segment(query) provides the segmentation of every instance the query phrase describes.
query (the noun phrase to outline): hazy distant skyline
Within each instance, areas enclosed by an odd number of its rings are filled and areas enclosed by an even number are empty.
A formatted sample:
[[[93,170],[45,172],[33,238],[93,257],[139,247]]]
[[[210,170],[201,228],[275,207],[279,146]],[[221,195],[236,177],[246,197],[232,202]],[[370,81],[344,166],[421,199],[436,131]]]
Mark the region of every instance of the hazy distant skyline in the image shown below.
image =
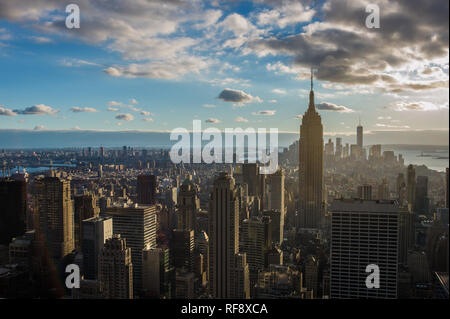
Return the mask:
[[[377,1],[381,12],[381,29],[365,28],[365,7],[370,1],[343,1],[208,1],[158,0],[114,1],[85,0],[75,1],[81,8],[81,28],[69,30],[64,27],[66,3],[57,0],[17,1],[0,0],[0,129],[31,130],[169,131],[177,127],[192,128],[192,120],[201,119],[203,127],[276,127],[283,132],[299,132],[299,116],[307,109],[310,67],[316,68],[315,79],[316,106],[322,117],[325,138],[355,134],[359,116],[366,133],[381,137],[379,142],[403,143],[406,135],[415,144],[448,144],[449,84],[448,1]]]

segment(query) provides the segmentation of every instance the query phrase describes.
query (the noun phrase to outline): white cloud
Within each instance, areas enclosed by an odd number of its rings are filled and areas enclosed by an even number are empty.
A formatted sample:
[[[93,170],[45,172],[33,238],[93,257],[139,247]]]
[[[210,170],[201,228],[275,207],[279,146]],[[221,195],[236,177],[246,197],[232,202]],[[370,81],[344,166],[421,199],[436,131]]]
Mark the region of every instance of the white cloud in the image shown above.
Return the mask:
[[[203,107],[206,108],[216,108],[216,105],[208,104],[203,104]]]
[[[119,110],[119,108],[109,107],[108,106],[107,111],[114,112],[120,111]]]
[[[283,95],[287,93],[286,90],[282,89],[281,89],[276,88],[272,90],[272,93]]]
[[[87,107],[72,107],[71,110],[72,112],[77,113],[85,112],[90,113],[98,112],[95,108]]]
[[[248,120],[242,117],[236,117],[235,121],[238,122],[248,122]]]
[[[16,116],[17,114],[17,113],[0,105],[0,116]]]
[[[276,110],[263,110],[261,111],[251,113],[254,115],[273,116],[276,114]]]

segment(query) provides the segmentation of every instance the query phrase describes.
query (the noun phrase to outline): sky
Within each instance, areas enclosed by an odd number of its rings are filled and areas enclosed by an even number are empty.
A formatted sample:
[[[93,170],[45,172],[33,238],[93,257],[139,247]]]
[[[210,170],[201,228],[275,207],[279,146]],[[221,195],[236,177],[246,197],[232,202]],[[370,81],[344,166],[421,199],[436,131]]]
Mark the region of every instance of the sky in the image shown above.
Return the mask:
[[[314,70],[315,101],[323,122],[325,137],[354,135],[360,118],[366,134],[392,137],[392,143],[411,132],[411,143],[448,143],[449,115],[449,0],[413,1],[409,0],[381,1],[347,0],[294,1],[256,0],[252,1],[146,0],[80,0],[76,1],[44,0],[0,0],[0,130],[34,130],[169,131],[178,127],[192,129],[192,120],[201,120],[203,128],[277,128],[281,132],[298,132],[302,114],[307,110],[310,85],[310,69]],[[76,3],[80,9],[80,28],[68,29],[64,23],[68,14],[65,10],[68,3]],[[380,28],[366,28],[366,5],[376,3],[380,9]]]

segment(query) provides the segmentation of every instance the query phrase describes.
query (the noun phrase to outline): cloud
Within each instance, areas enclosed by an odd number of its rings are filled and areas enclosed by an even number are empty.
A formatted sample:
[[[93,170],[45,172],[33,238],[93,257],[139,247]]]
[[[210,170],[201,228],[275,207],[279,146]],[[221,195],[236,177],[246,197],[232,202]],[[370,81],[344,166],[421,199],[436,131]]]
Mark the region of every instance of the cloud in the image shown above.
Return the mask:
[[[111,106],[122,106],[123,104],[123,103],[115,101],[112,101],[108,102],[108,105]]]
[[[293,118],[298,119],[302,119],[303,117],[303,115],[297,115]]]
[[[282,89],[276,89],[278,88],[274,89],[273,88],[272,93],[279,94],[283,95],[287,93],[286,90]]]
[[[153,119],[151,118],[145,118],[141,120],[144,120],[142,121],[149,122],[153,122]]]
[[[33,106],[25,108],[24,110],[14,110],[15,113],[23,115],[47,115],[56,114],[58,111],[49,106],[42,104],[38,104]]]
[[[204,121],[207,123],[220,123],[221,121],[215,118],[210,118]]]
[[[114,112],[120,111],[119,110],[119,108],[109,107],[108,106],[107,111]]]
[[[248,120],[242,117],[236,117],[235,121],[238,122],[248,122]]]
[[[262,100],[258,97],[254,97],[251,95],[241,90],[237,90],[228,88],[226,88],[219,94],[218,98],[224,101],[225,102],[230,102],[242,105],[246,103],[254,102],[254,101],[258,102],[262,102]]]
[[[131,98],[133,99],[130,99],[130,103],[133,104],[139,104],[137,100],[135,98]]]
[[[34,127],[35,132],[36,131],[43,130],[45,129],[45,126],[42,125],[38,125]]]
[[[98,112],[95,108],[87,107],[72,107],[70,110],[75,113],[79,113],[84,112],[91,113]]]
[[[112,66],[108,67],[103,70],[108,75],[115,77],[136,78],[140,77],[147,78],[174,80],[188,74],[198,74],[202,71],[208,69],[213,62],[207,58],[191,56],[189,57],[185,57],[155,61],[141,64],[134,63],[124,66]]]
[[[208,104],[203,104],[203,107],[206,108],[216,108],[216,105]]]
[[[0,116],[16,116],[17,114],[17,113],[0,105]]]
[[[254,115],[273,116],[276,114],[276,110],[263,110],[261,111],[251,113]]]
[[[118,114],[114,117],[119,120],[129,121],[133,121],[134,119],[133,115],[129,114],[130,113],[127,113],[123,114]]]
[[[276,9],[270,10],[265,10],[257,15],[257,24],[261,26],[272,25],[276,25],[282,29],[288,26],[303,22],[307,22],[311,20],[315,14],[315,10],[305,7],[299,2],[291,2],[281,1],[282,5]]]
[[[408,129],[411,127],[407,125],[399,126],[401,125],[393,125],[378,123],[376,123],[375,126],[381,128],[388,128],[393,129],[391,128],[398,129]]]
[[[390,108],[392,108],[397,111],[436,111],[440,110],[449,109],[449,105],[448,102],[444,104],[437,104],[430,102],[425,101],[413,102],[407,102],[399,101],[401,102],[396,102],[392,104],[391,104]]]
[[[29,39],[36,43],[41,44],[47,43],[51,43],[53,42],[52,39],[46,37],[34,36],[30,36]]]
[[[418,66],[431,64],[440,65],[448,65],[449,39],[448,1],[407,1],[403,0],[391,1],[383,6],[380,30],[366,28],[365,21],[367,14],[364,10],[367,0],[328,0],[321,8],[321,19],[304,26],[303,31],[296,34],[278,35],[250,39],[246,45],[244,54],[252,53],[258,56],[291,56],[291,65],[287,67],[283,64],[267,65],[268,69],[279,70],[288,73],[296,73],[293,68],[308,68],[313,67],[317,69],[316,77],[320,80],[349,85],[365,85],[385,91],[426,90],[441,87],[448,87],[448,73],[439,80],[418,81],[416,71]],[[277,14],[271,18],[276,22]]]
[[[316,104],[317,109],[321,110],[330,111],[335,111],[345,113],[351,113],[355,111],[347,107],[341,105],[337,105],[332,103],[326,102],[321,102],[323,103]]]
[[[151,112],[145,111],[141,111],[140,114],[144,116],[150,116],[153,114]]]

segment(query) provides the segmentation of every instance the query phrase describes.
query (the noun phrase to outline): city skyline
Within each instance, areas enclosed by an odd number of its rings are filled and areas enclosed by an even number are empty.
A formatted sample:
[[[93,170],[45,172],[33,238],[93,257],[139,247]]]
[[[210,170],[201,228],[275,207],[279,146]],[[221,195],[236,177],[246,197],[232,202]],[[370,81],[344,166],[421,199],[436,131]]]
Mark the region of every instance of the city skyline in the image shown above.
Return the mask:
[[[381,29],[369,29],[364,27],[366,1],[258,1],[210,2],[175,1],[164,6],[158,1],[135,1],[124,7],[118,3],[116,8],[95,0],[79,1],[81,20],[80,29],[65,29],[63,22],[66,16],[65,9],[58,1],[42,1],[31,10],[24,1],[14,2],[0,1],[0,68],[9,75],[0,79],[0,128],[9,130],[47,131],[168,131],[177,127],[190,127],[190,120],[201,119],[204,127],[278,127],[280,131],[297,133],[301,116],[307,108],[308,80],[311,66],[316,70],[316,105],[323,119],[324,136],[343,136],[356,134],[354,129],[360,117],[366,134],[385,135],[399,141],[402,134],[421,135],[422,144],[431,144],[438,137],[441,144],[448,139],[448,19],[437,4],[449,5],[436,0],[428,3],[396,1],[396,6],[381,2]],[[409,27],[408,31],[398,28],[396,18]],[[108,19],[97,22],[100,15],[108,15]],[[414,23],[419,11],[421,24]]]

